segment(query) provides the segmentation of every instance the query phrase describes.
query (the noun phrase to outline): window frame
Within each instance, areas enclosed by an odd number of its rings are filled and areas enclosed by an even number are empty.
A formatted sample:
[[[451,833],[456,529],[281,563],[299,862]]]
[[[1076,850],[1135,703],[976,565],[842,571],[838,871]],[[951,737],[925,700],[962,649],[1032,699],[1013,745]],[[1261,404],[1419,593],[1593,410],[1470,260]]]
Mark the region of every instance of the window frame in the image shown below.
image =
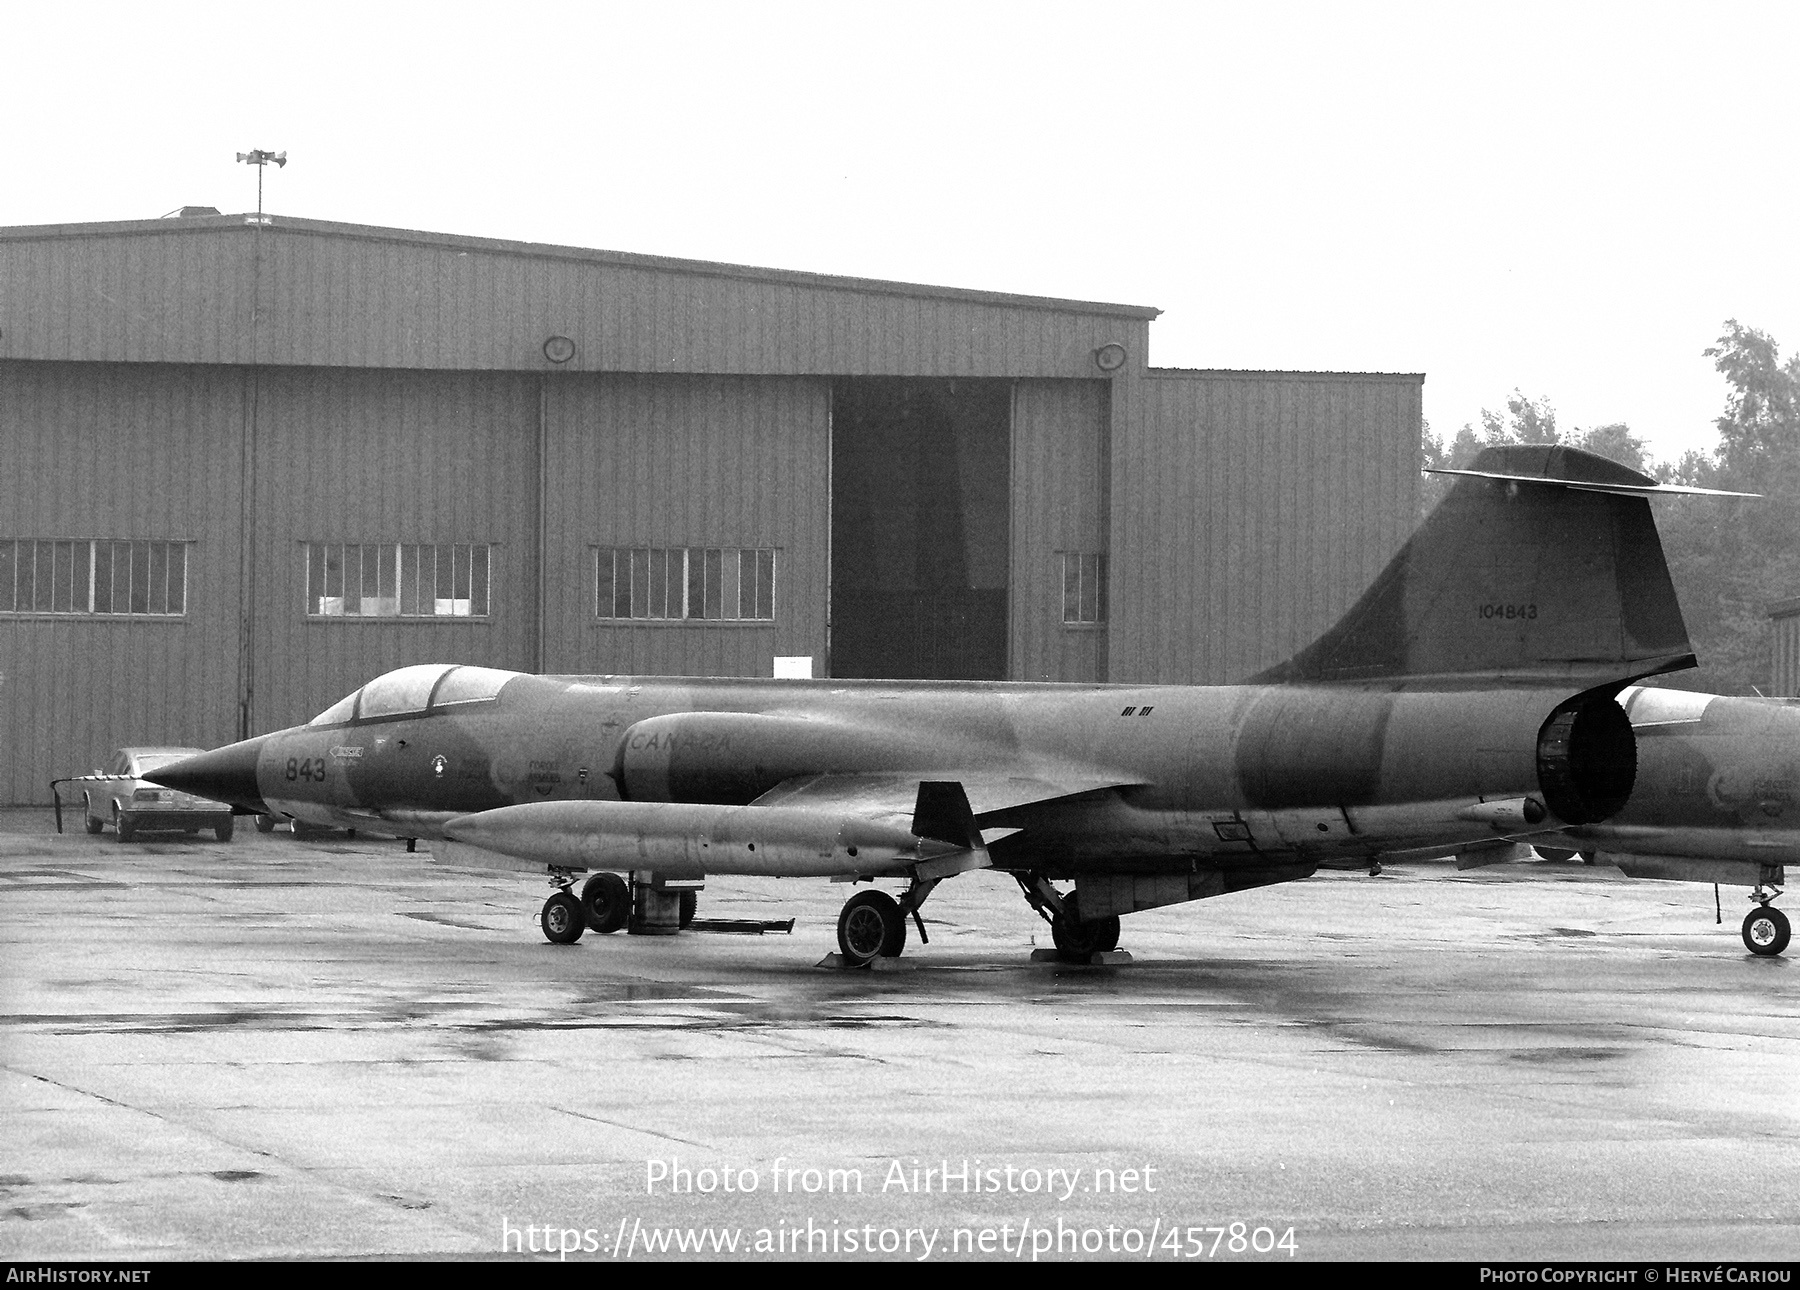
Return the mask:
[[[0,537],[0,617],[12,619],[39,618],[63,620],[181,622],[190,619],[192,551],[197,542],[191,538]],[[40,572],[48,573],[48,590],[40,598]],[[33,601],[28,606],[19,604],[21,590]],[[30,564],[27,581],[21,582],[21,569]],[[125,608],[115,608],[122,598]]]
[[[603,624],[648,626],[769,627],[777,622],[781,558],[780,546],[701,545],[697,546],[615,546],[591,545],[590,573],[592,621]],[[746,594],[750,599],[750,614],[744,612]]]
[[[1061,622],[1064,627],[1080,629],[1103,629],[1108,626],[1110,613],[1110,573],[1108,551],[1061,550],[1056,552],[1060,562]]]
[[[365,542],[302,540],[301,547],[302,616],[306,621],[325,623],[493,623],[496,619],[494,600],[494,569],[499,542]],[[467,612],[456,612],[457,603],[468,604]],[[355,597],[349,593],[352,573],[355,581]],[[328,602],[338,605],[334,612],[323,608]],[[434,606],[429,612],[420,610],[425,603]],[[449,603],[447,612],[435,607]]]

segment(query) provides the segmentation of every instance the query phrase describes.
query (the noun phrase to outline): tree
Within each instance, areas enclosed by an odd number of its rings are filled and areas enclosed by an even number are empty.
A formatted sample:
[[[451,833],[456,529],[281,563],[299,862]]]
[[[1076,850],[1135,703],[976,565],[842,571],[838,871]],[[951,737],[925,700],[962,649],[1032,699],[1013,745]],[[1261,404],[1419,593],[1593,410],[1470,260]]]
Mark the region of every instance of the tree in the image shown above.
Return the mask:
[[[1740,694],[1769,691],[1772,635],[1766,615],[1769,603],[1800,594],[1800,355],[1782,363],[1774,338],[1731,319],[1716,345],[1704,351],[1730,386],[1725,412],[1716,421],[1719,444],[1710,454],[1689,452],[1672,468],[1658,473],[1674,482],[1762,494],[1759,500],[1684,499],[1662,504],[1659,521],[1672,574],[1701,668],[1668,678],[1667,685]]]

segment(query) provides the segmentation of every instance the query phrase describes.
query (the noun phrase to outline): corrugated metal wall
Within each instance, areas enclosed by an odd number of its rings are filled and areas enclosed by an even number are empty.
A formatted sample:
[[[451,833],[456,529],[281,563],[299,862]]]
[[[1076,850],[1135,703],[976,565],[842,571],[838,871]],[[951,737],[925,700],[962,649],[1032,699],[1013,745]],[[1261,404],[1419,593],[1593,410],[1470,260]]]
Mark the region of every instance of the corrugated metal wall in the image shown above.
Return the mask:
[[[770,676],[774,655],[812,655],[817,675],[824,675],[828,613],[830,506],[830,389],[828,381],[687,376],[635,376],[568,373],[545,378],[546,427],[549,445],[547,671],[685,675]],[[607,622],[596,619],[594,547],[777,547],[775,622]]]
[[[0,802],[48,801],[51,777],[91,770],[116,745],[138,743],[217,745],[234,737],[237,649],[238,474],[236,453],[220,449],[237,444],[244,386],[240,371],[222,368],[0,363],[0,539],[105,538],[188,542],[187,614],[174,618],[23,615],[0,617]]]
[[[814,375],[1019,376],[1092,377],[1096,347],[1118,341],[1141,364],[1154,310],[905,285],[279,218],[261,233],[230,216],[214,219],[0,230],[0,358],[548,371],[541,346],[554,334],[577,342],[568,370]],[[252,284],[261,281],[261,325],[251,327]]]
[[[263,369],[258,376],[257,622],[255,728],[258,732],[304,721],[371,677],[408,663],[445,661],[531,670],[534,662],[536,609],[537,379],[521,374]],[[304,545],[309,542],[493,544],[490,618],[307,618]]]
[[[1240,679],[1283,659],[1309,642],[1346,610],[1415,526],[1422,376],[1153,371],[1143,380],[1118,383],[1113,425],[1110,677],[1113,681],[1216,684]]]
[[[1065,625],[1063,619],[1062,552],[1105,552],[1110,541],[1108,512],[1111,387],[1109,381],[1023,381],[1014,386],[1012,456],[1011,678],[1018,680],[1104,681],[1108,679],[1108,630],[1106,625]]]
[[[1800,697],[1800,602],[1786,601],[1771,607],[1770,613],[1773,642],[1772,655],[1771,695],[1777,697]]]

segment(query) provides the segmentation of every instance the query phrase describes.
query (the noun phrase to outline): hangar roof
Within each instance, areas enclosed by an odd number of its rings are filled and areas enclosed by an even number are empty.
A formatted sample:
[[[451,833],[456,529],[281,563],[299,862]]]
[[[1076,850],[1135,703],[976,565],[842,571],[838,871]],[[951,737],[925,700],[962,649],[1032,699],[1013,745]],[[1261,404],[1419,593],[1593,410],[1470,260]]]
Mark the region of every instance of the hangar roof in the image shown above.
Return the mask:
[[[1096,377],[1094,350],[1117,341],[1141,371],[1154,308],[1043,298],[265,215],[221,215],[170,219],[0,228],[0,358],[458,369],[676,371],[764,374]],[[574,341],[574,355],[560,365],[546,358],[545,342],[555,335]]]

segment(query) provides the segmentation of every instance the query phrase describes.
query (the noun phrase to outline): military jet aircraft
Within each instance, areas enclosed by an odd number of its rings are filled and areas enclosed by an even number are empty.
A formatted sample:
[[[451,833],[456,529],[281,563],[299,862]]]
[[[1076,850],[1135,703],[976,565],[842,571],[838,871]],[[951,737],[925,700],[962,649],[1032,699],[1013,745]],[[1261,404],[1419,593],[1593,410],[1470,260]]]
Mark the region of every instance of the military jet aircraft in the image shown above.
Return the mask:
[[[551,875],[540,924],[552,942],[624,923],[628,872],[638,876],[633,916],[648,930],[673,929],[680,888],[726,873],[906,882],[898,899],[877,888],[852,894],[839,915],[838,942],[847,965],[899,954],[927,896],[945,878],[987,867],[1013,875],[1065,954],[1084,957],[1117,945],[1121,914],[1307,877],[1318,866],[1609,820],[1630,798],[1637,742],[1616,694],[1631,681],[1694,663],[1646,498],[1672,489],[1604,458],[1562,447],[1508,446],[1485,450],[1348,613],[1302,652],[1242,684],[1217,687],[543,676],[443,664],[409,666],[375,679],[302,726],[255,737],[161,769],[157,781],[259,812],[431,841],[440,859],[481,860]]]
[[[1633,686],[1618,696],[1632,723],[1638,754],[1636,786],[1626,806],[1612,817],[1529,839],[1541,855],[1554,859],[1602,857],[1633,877],[1683,880],[1752,887],[1754,907],[1743,920],[1742,933],[1746,948],[1758,955],[1780,955],[1791,941],[1788,917],[1772,904],[1785,882],[1785,865],[1800,861],[1800,703]]]

